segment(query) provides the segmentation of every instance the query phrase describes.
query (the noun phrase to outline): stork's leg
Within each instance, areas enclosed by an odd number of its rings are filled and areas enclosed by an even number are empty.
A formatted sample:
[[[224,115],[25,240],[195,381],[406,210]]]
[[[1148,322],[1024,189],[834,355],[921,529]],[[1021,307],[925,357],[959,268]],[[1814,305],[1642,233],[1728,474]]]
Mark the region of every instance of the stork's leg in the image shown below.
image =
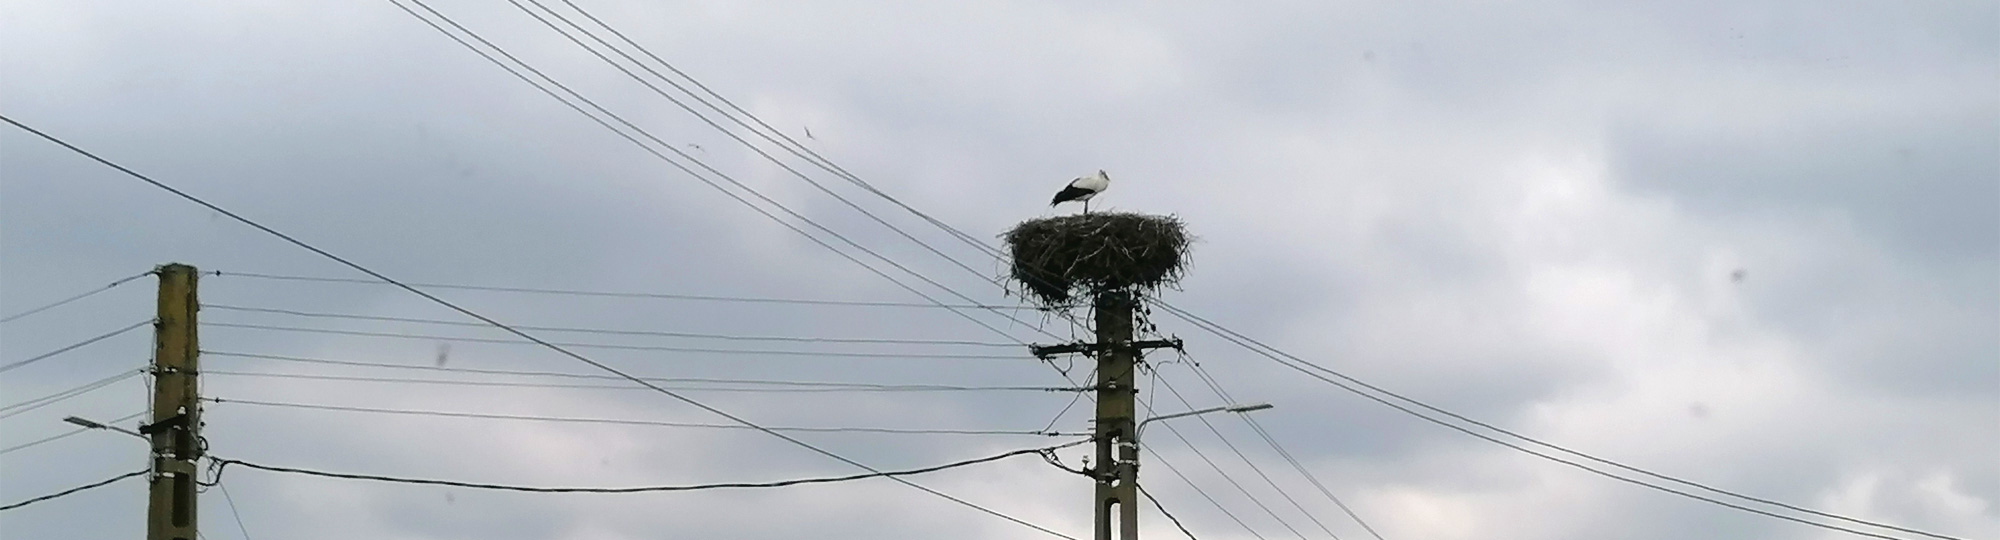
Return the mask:
[[[1083,199],[1083,213],[1088,214],[1089,212],[1088,199]]]

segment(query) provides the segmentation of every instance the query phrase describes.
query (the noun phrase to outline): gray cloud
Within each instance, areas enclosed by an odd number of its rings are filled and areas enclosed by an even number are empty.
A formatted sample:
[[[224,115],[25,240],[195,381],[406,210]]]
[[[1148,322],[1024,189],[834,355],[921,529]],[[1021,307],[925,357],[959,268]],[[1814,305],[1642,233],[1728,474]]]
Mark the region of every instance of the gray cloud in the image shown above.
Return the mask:
[[[1478,7],[1399,4],[1233,6],[585,4],[711,85],[901,198],[979,236],[1043,211],[1044,191],[1081,170],[1112,170],[1111,207],[1181,214],[1201,237],[1190,281],[1167,299],[1328,366],[1487,421],[1634,464],[1810,506],[1976,538],[2000,530],[1995,403],[2000,400],[2000,182],[2000,45],[1991,4],[1719,3],[1668,6],[1552,3]],[[385,5],[123,6],[7,5],[0,106],[10,115],[396,276],[423,281],[785,297],[919,300],[639,152]],[[1817,532],[1616,484],[1432,427],[1312,382],[1159,314],[1234,396],[1280,404],[1259,418],[1390,538],[1827,538]],[[255,536],[425,538],[797,537],[1021,537],[1024,529],[886,482],[767,492],[619,497],[534,496],[331,481],[237,471],[229,483]],[[210,438],[218,455],[346,471],[547,484],[620,484],[774,478],[848,472],[838,464],[756,434],[374,416],[222,405],[211,411]],[[12,131],[0,136],[0,309],[5,314],[172,259],[223,270],[346,276],[342,270]],[[981,302],[1012,302],[989,282],[999,265],[829,176],[826,182],[972,266],[960,270],[768,165],[504,6],[438,2],[438,7],[748,184]],[[757,334],[1003,339],[949,312],[665,303],[443,291],[452,300],[519,323]],[[210,393],[285,401],[534,414],[716,421],[665,397],[625,391],[441,389],[215,376]],[[769,424],[1041,428],[1067,401],[1058,395],[709,395],[710,403]],[[647,375],[1056,385],[1058,374],[1033,362],[784,359],[591,351],[592,356]],[[1086,483],[1027,459],[918,480],[1074,535],[1086,530]],[[15,500],[136,467],[138,451],[95,433],[0,457],[0,500]],[[452,315],[383,287],[268,282],[224,275],[204,282],[207,302],[417,317]],[[0,328],[5,359],[31,355],[150,314],[151,291],[141,284]],[[5,537],[136,535],[143,498],[131,483],[0,517]],[[437,343],[213,329],[202,338],[211,349],[420,364],[431,362]],[[881,467],[922,466],[1045,441],[829,435],[808,440]],[[41,396],[144,360],[143,336],[0,376],[6,396]],[[0,447],[56,433],[65,414],[118,417],[144,404],[136,382],[0,422]],[[1177,440],[1158,432],[1147,442],[1261,534],[1285,534]],[[1147,484],[1204,539],[1249,537],[1159,464],[1147,463]],[[1217,426],[1342,536],[1362,534],[1238,424],[1223,417]],[[456,342],[452,365],[513,369],[583,369],[531,348]],[[1179,430],[1296,527],[1308,523],[1194,423]],[[1068,337],[1062,323],[1022,310],[1019,321],[973,315],[1025,341]],[[1162,364],[1163,377],[1199,405],[1217,402],[1183,366]],[[233,526],[213,494],[203,500],[207,535],[225,539]],[[211,368],[356,373],[208,357]],[[209,310],[207,320],[323,325]],[[1085,414],[1073,409],[1057,427],[1083,430]],[[1147,534],[1177,534],[1149,513]],[[1181,404],[1147,388],[1162,411]]]

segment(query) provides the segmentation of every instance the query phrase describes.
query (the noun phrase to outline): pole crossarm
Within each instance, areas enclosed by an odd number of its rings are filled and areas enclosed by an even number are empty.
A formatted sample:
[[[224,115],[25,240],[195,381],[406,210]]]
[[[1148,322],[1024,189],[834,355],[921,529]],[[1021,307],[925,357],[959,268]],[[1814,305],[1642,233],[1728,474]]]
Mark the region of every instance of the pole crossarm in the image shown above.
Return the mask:
[[[1087,342],[1066,343],[1068,344],[1047,345],[1029,344],[1029,349],[1034,356],[1046,360],[1058,355],[1069,354],[1084,354],[1093,356],[1113,348],[1099,343]],[[1125,342],[1124,347],[1127,351],[1136,352],[1153,349],[1168,348],[1184,351],[1183,341],[1177,338],[1160,340],[1142,340]]]

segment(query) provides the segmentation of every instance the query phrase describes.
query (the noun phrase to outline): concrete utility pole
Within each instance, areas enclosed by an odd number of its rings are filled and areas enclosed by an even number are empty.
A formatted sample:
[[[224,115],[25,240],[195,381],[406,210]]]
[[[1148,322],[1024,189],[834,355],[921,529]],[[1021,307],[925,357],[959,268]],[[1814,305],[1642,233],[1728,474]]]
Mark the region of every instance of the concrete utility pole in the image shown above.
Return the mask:
[[[1096,540],[1138,540],[1138,521],[1136,413],[1135,360],[1138,350],[1132,345],[1134,300],[1128,291],[1106,291],[1095,298],[1098,372],[1099,381],[1095,435],[1097,463],[1095,518]],[[1114,537],[1112,519],[1115,512],[1119,535]]]
[[[1180,340],[1133,340],[1134,314],[1137,304],[1130,290],[1100,291],[1094,299],[1097,342],[1030,347],[1035,356],[1046,358],[1059,354],[1093,353],[1097,360],[1097,412],[1094,429],[1096,456],[1092,470],[1095,481],[1095,540],[1137,540],[1139,505],[1138,483],[1138,439],[1136,411],[1135,367],[1141,350],[1159,348],[1179,348]]]
[[[196,271],[194,267],[175,263],[158,267],[159,287],[153,371],[155,386],[151,420],[139,430],[152,444],[152,468],[146,540],[196,540],[196,463],[201,457],[198,369]]]

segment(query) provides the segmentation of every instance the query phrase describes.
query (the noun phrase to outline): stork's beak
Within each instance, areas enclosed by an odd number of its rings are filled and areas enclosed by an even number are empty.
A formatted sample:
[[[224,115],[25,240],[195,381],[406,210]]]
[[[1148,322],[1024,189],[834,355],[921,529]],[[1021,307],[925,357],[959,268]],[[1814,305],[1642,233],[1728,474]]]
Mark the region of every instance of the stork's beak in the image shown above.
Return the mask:
[[[1098,172],[1099,177],[1108,181],[1108,175],[1103,169]]]

